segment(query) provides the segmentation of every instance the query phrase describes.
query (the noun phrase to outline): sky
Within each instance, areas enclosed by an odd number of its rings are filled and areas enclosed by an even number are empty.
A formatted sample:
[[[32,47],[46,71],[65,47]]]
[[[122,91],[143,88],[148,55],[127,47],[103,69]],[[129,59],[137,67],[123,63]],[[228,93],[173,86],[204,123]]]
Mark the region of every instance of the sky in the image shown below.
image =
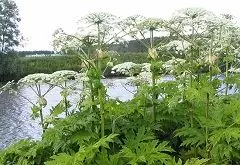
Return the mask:
[[[19,9],[21,19],[22,19],[19,25],[22,33],[25,39],[23,47],[17,48],[20,50],[53,50],[51,44],[53,32],[58,28],[62,28],[69,33],[74,33],[77,28],[77,21],[82,17],[93,12],[107,12],[124,18],[125,17],[138,14],[148,17],[168,18],[177,10],[188,7],[200,7],[218,14],[224,13],[231,14],[240,19],[240,0],[15,0]]]

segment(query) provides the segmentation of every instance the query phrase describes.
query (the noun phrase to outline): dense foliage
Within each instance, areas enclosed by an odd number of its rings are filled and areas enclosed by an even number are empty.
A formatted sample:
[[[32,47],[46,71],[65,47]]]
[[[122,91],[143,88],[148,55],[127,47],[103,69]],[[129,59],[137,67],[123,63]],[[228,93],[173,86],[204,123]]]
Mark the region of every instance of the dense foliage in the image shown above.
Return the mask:
[[[22,69],[20,59],[18,56],[13,53],[8,53],[7,55],[3,53],[0,53],[0,82],[6,82],[13,79],[19,78],[22,72]]]
[[[12,54],[12,55],[8,54],[10,55],[0,55],[0,82],[4,82],[12,80],[12,79],[17,80],[29,74],[40,73],[52,73],[59,70],[69,70],[80,71],[83,67],[84,66],[80,64],[81,60],[78,56],[70,55],[45,56],[29,57],[20,57],[16,55]],[[147,58],[147,53],[122,53],[118,54],[111,55],[115,60],[114,64],[117,64],[125,62],[131,61],[135,63],[144,63],[148,61]],[[115,76],[111,74],[111,67],[109,67],[105,72],[105,77]],[[105,67],[105,65],[102,66]]]
[[[111,66],[114,61],[102,44],[100,27],[108,23],[104,18],[111,15],[98,14],[92,14],[87,17],[92,21],[97,29],[97,49],[92,56],[69,40],[68,45],[73,46],[71,50],[78,54],[84,67],[81,73],[69,71],[56,72],[52,74],[39,74],[29,75],[19,81],[16,85],[21,86],[28,85],[34,91],[38,98],[37,102],[32,104],[32,117],[41,119],[40,124],[43,130],[42,140],[23,140],[5,149],[0,152],[0,163],[6,165],[12,164],[49,165],[88,165],[95,164],[122,165],[126,164],[137,165],[171,165],[240,164],[240,97],[239,93],[240,81],[238,65],[239,45],[239,28],[234,25],[232,17],[228,15],[218,17],[211,13],[202,9],[188,8],[181,11],[169,21],[158,19],[143,19],[138,16],[127,18],[122,25],[125,33],[137,39],[145,34],[150,34],[150,42],[141,44],[147,47],[149,63],[141,65],[140,73],[130,81],[137,86],[133,99],[123,102],[118,99],[109,98],[106,93],[106,88],[101,81],[104,71],[101,65],[108,59],[107,66]],[[61,94],[62,98],[61,102],[50,110],[45,108],[47,101],[44,97],[54,86],[60,86],[62,90]],[[113,67],[114,71],[129,75],[134,77],[136,64],[129,62]],[[168,43],[155,42],[154,35],[157,31],[168,32],[176,38]],[[73,92],[79,92],[79,101],[76,107],[69,102],[68,97]],[[17,93],[11,87],[13,82],[10,82],[1,89]],[[41,90],[41,84],[49,84],[49,89],[45,94]],[[75,36],[59,33],[62,39],[76,38]],[[169,72],[173,78],[170,82],[162,80]],[[224,72],[220,70],[220,63],[225,63]],[[170,60],[163,61],[166,54]],[[68,83],[68,79],[74,79],[73,83]],[[42,111],[47,111],[48,115],[44,116]],[[173,58],[173,53],[181,59]],[[81,39],[77,45],[81,45]],[[142,81],[141,76],[146,80]],[[76,88],[80,88],[80,92]]]

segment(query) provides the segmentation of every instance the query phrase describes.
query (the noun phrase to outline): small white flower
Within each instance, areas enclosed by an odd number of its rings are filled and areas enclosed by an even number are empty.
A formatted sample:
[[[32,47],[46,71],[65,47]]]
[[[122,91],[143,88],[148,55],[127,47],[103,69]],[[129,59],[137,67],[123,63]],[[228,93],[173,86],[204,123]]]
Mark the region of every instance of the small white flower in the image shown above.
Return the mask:
[[[10,90],[11,92],[12,88],[13,84],[14,86],[14,80],[7,82],[5,85],[0,88],[0,94],[1,94],[5,91]]]
[[[231,68],[227,71],[235,73],[240,73],[240,68]]]
[[[140,74],[135,77],[129,77],[127,78],[128,82],[127,80],[127,85],[140,86],[138,85],[145,84],[151,84],[152,82],[152,73],[150,72],[141,72]]]
[[[151,71],[150,67],[151,69],[151,64],[149,63],[142,63],[141,66],[141,72],[150,72]]]
[[[163,65],[164,68],[169,71],[173,71],[175,67],[179,65],[180,64],[186,63],[184,62],[187,60],[177,58],[173,58],[170,60],[165,62]]]
[[[75,79],[77,74],[78,74],[77,72],[69,70],[60,70],[62,71],[57,71],[51,74],[51,78],[50,83],[53,84],[62,84],[64,82],[69,80],[70,79]]]
[[[51,79],[51,75],[42,73],[38,73],[34,74],[31,74],[27,76],[26,76],[18,81],[18,85],[29,85],[42,84],[50,82]]]
[[[167,49],[168,50],[173,49],[171,48],[175,48],[176,49],[176,53],[178,53],[178,51],[182,51],[188,48],[191,44],[188,42],[186,41],[174,40],[165,45],[163,47]]]
[[[86,73],[79,73],[75,76],[75,80],[79,82],[85,82],[89,81],[89,78],[88,78]]]
[[[140,70],[141,66],[141,64],[136,64],[132,62],[126,62],[119,64],[115,65],[112,69],[113,72],[118,73],[125,75],[130,75],[135,73],[139,71],[137,70]]]

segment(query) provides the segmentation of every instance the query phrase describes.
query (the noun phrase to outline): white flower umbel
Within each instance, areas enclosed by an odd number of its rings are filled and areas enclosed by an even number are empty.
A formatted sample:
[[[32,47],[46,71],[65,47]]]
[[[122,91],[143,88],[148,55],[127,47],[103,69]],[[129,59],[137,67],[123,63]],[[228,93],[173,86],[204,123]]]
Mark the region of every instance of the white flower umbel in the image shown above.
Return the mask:
[[[51,75],[49,74],[39,73],[35,73],[37,74],[31,74],[27,76],[26,76],[18,81],[18,85],[40,85],[45,83],[49,83],[51,79]]]
[[[42,127],[43,131],[47,128],[47,126],[44,120],[43,112],[43,108],[47,105],[47,100],[44,98],[47,93],[51,91],[54,87],[55,86],[49,83],[51,82],[52,76],[51,74],[38,73],[34,74],[31,74],[19,80],[17,84],[19,85],[19,87],[25,86],[29,86],[36,95],[37,97],[37,101],[36,103],[32,102],[30,98],[28,98],[20,93],[17,93],[33,105],[32,110],[32,116],[33,118],[40,117],[40,123]],[[42,88],[40,87],[44,84],[50,84],[50,85],[49,86],[47,90],[43,92]]]
[[[171,21],[175,22],[179,22],[183,25],[187,25],[194,24],[196,25],[200,23],[203,24],[207,22],[209,20],[216,17],[215,16],[213,13],[202,8],[197,8],[191,7],[193,8],[187,8],[181,9],[174,13],[172,19],[171,17]]]
[[[167,71],[171,71],[170,72],[174,70],[177,66],[182,64],[185,63],[186,60],[177,58],[172,58],[172,59],[164,63],[163,66]]]
[[[182,51],[188,48],[191,44],[188,42],[186,41],[174,40],[165,45],[163,47],[167,49],[168,50],[173,49],[171,48],[175,48],[176,51]]]
[[[135,74],[139,72],[140,72],[141,64],[136,64],[132,62],[126,62],[119,64],[115,65],[112,69],[112,73],[119,73],[121,74],[130,76]]]
[[[60,70],[62,71],[57,71],[51,74],[51,78],[50,83],[53,84],[61,84],[71,79],[75,79],[78,73],[74,71],[68,70]]]
[[[5,91],[12,90],[12,86],[14,85],[14,80],[7,82],[5,85],[0,88],[0,95]]]
[[[88,78],[86,73],[77,73],[79,74],[75,75],[75,80],[78,82],[85,82],[89,81],[89,78]]]
[[[127,78],[128,82],[127,81],[127,85],[138,86],[140,86],[142,84],[151,84],[152,82],[152,73],[150,72],[141,72],[140,74],[135,77],[132,76],[132,77]]]
[[[142,63],[141,66],[141,72],[150,72],[151,71],[150,67],[151,69],[151,64],[149,63]]]

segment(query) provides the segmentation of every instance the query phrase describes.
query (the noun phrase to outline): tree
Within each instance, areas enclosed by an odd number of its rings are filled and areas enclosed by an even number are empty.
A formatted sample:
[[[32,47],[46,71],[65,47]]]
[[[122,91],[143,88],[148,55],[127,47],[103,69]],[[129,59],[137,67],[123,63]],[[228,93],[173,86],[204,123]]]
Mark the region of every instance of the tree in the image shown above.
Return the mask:
[[[18,8],[16,4],[13,0],[1,0],[0,3],[0,44],[1,52],[6,52],[12,50],[14,46],[18,46],[20,43],[20,32],[18,28],[18,22],[20,22],[19,12]]]

